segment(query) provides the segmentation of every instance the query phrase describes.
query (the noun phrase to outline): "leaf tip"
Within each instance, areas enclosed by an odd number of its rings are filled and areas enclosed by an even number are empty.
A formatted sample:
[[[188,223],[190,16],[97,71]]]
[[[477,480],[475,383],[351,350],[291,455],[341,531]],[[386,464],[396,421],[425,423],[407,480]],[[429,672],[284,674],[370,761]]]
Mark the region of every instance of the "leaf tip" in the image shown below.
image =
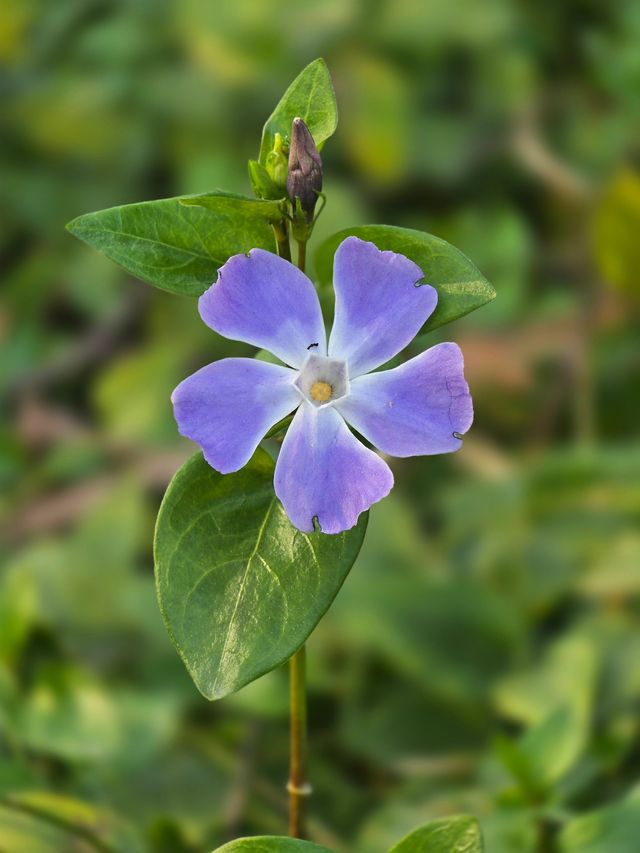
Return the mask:
[[[79,216],[71,220],[64,226],[67,231],[73,235],[77,237],[77,232],[78,224],[83,217]]]

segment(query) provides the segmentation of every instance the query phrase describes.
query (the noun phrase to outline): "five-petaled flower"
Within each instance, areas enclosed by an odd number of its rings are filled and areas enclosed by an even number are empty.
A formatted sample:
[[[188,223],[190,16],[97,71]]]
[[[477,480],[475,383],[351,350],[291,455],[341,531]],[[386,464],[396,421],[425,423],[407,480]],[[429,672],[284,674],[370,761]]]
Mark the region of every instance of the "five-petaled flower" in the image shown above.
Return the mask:
[[[311,281],[294,265],[260,248],[230,258],[219,272],[218,280],[200,297],[199,310],[203,321],[222,336],[269,350],[284,363],[279,365],[249,358],[225,358],[202,368],[177,386],[171,398],[180,432],[199,444],[209,465],[223,474],[236,471],[246,464],[269,429],[296,409],[277,459],[274,481],[276,493],[292,523],[302,531],[313,531],[315,518],[324,533],[338,533],[354,526],[360,514],[391,491],[394,476],[384,460],[355,436],[347,423],[384,454],[400,457],[446,453],[457,450],[472,421],[473,411],[459,347],[452,343],[440,343],[396,368],[371,373],[406,347],[437,306],[437,290],[422,282],[423,271],[405,256],[387,251],[351,236],[340,244],[334,258],[335,317],[328,344],[318,297]]]

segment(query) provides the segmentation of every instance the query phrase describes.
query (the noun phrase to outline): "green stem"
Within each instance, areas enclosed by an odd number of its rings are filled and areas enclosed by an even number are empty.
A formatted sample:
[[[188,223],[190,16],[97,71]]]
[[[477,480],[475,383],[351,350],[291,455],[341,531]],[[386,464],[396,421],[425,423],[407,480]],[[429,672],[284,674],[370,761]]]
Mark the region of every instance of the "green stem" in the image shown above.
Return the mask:
[[[277,243],[277,251],[278,255],[286,260],[291,261],[291,254],[287,222],[284,219],[280,222],[272,225]]]
[[[290,682],[290,768],[287,788],[289,795],[289,836],[296,838],[303,838],[305,834],[304,823],[304,801],[311,793],[311,787],[306,777],[307,749],[307,714],[306,691],[306,657],[304,644],[292,657],[289,662]]]
[[[289,836],[296,838],[303,838],[305,834],[304,808],[305,800],[313,792],[307,778],[307,709],[306,686],[306,652],[304,644],[289,660],[290,686],[290,767],[287,788],[289,795]],[[306,242],[298,241],[298,266],[301,271],[305,272]]]
[[[298,268],[305,272],[306,260],[306,241],[298,241]]]

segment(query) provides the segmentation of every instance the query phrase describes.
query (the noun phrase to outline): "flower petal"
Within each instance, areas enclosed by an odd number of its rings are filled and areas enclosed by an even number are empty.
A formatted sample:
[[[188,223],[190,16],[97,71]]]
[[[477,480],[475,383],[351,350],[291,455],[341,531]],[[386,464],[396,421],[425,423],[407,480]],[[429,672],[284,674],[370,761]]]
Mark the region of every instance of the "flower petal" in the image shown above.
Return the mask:
[[[345,419],[373,445],[389,455],[401,457],[444,453],[457,450],[463,442],[455,436],[467,432],[473,420],[473,406],[463,371],[463,358],[459,347],[453,343],[443,343],[435,346],[397,368],[359,377],[351,382],[350,395],[335,405]]]
[[[417,265],[403,255],[380,250],[373,244],[350,236],[339,245],[334,258],[335,318],[329,341],[329,355],[348,361],[350,377],[355,377],[383,364],[403,349],[413,338],[436,307],[437,291],[429,285],[415,286],[423,277],[423,273]]]
[[[313,520],[316,516],[322,532],[334,534],[354,527],[360,514],[388,494],[393,484],[393,475],[386,463],[374,452],[365,447],[350,431],[341,416],[330,405],[318,409],[305,401],[298,411],[286,435],[277,461],[275,473],[275,491],[292,523],[300,530],[310,533],[314,528]]]
[[[311,347],[312,351],[322,355],[326,354],[326,336],[318,297],[311,281],[298,269],[287,261],[265,250],[252,249],[248,255],[240,254],[231,257],[220,269],[217,280],[199,299],[200,315],[206,324],[225,337],[267,349],[287,364],[297,368],[301,366]]]
[[[180,383],[172,394],[174,413],[181,434],[196,442],[202,447],[205,459],[214,468],[224,474],[238,470],[247,463],[267,431],[299,405],[301,398],[292,383],[297,373],[288,368],[248,358],[228,358],[207,365]]]

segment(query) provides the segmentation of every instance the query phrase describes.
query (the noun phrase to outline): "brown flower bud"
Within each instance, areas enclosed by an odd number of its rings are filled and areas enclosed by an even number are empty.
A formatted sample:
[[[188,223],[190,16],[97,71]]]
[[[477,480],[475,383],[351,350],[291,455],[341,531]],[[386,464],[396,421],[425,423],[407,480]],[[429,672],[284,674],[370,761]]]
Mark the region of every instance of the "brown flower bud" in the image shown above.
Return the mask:
[[[303,120],[299,118],[294,118],[292,125],[288,165],[288,174],[286,184],[288,196],[294,204],[294,209],[298,198],[299,205],[306,217],[308,224],[312,221],[318,195],[322,188],[322,163],[321,158],[312,136]]]

